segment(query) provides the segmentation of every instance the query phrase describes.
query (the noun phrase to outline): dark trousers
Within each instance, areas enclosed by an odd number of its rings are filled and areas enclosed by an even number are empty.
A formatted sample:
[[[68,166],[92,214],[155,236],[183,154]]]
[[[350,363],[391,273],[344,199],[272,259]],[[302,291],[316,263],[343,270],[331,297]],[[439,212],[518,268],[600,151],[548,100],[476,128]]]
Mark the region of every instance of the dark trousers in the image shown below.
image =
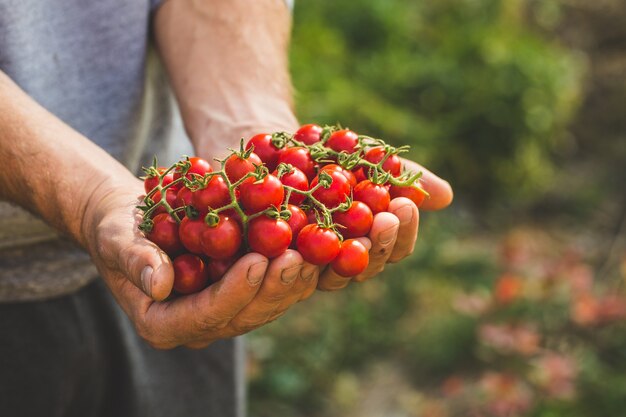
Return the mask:
[[[13,303],[0,303],[0,417],[39,417],[73,416],[82,417],[196,417],[241,417],[243,403],[242,352],[239,340],[220,341],[203,350],[180,348],[168,351],[155,350],[136,336],[132,325],[113,299],[103,283],[99,280],[73,294],[45,301]]]

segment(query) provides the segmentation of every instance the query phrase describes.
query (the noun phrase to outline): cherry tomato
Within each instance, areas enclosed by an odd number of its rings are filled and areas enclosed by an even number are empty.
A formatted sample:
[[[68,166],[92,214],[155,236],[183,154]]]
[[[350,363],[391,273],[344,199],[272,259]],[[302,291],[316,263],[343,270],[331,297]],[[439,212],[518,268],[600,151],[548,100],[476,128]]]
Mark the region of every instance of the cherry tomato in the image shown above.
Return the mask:
[[[357,184],[363,181],[368,179],[367,176],[365,169],[362,167],[357,167],[352,170],[353,173],[357,182]]]
[[[295,245],[296,240],[298,235],[302,228],[308,224],[308,220],[307,216],[302,209],[297,206],[292,204],[288,204],[287,208],[291,213],[291,217],[287,222],[291,228],[292,234],[292,245]]]
[[[285,252],[288,248],[292,240],[292,231],[286,221],[281,219],[273,219],[262,215],[251,220],[248,226],[248,244],[253,251],[269,258],[274,258]]]
[[[239,186],[240,192],[239,201],[242,207],[247,213],[252,214],[262,211],[272,206],[279,207],[283,201],[284,197],[284,189],[279,179],[273,175],[269,174],[259,181],[254,178],[248,178]]]
[[[155,216],[153,220],[153,229],[145,236],[170,256],[175,256],[183,251],[183,247],[180,241],[178,232],[179,226],[175,220],[167,213],[162,213]]]
[[[231,198],[229,193],[228,186],[222,176],[217,175],[209,180],[205,188],[199,189],[192,193],[192,204],[203,216],[207,213],[209,208],[216,209],[223,207],[231,202]]]
[[[386,211],[390,202],[390,197],[389,192],[385,186],[372,183],[370,180],[366,180],[357,184],[353,191],[353,199],[356,201],[361,201],[368,205],[374,215],[380,212]]]
[[[325,144],[325,146],[338,152],[342,152],[343,151],[349,154],[354,153],[358,144],[358,135],[354,132],[348,129],[344,129],[335,132],[331,134],[328,140]]]
[[[272,142],[272,136],[269,134],[258,134],[249,139],[246,145],[246,150],[247,150],[254,146],[254,152],[261,160],[267,166],[268,170],[273,171],[278,164],[278,160],[279,156],[282,152],[282,150],[275,147]]]
[[[203,217],[199,217],[195,219],[190,219],[189,217],[185,217],[180,223],[178,232],[181,243],[187,250],[195,254],[202,254],[203,252],[201,242],[202,234],[209,226],[204,221]]]
[[[224,169],[227,176],[233,184],[250,172],[254,172],[256,168],[255,165],[262,165],[262,161],[255,153],[251,153],[247,159],[241,158],[238,154],[233,154],[226,160]]]
[[[322,265],[330,263],[338,254],[341,246],[339,238],[333,230],[326,228],[322,228],[315,224],[309,224],[301,230],[296,241],[296,246],[305,261],[315,265]]]
[[[218,223],[214,226],[210,226],[205,229],[201,236],[201,245],[204,254],[212,258],[219,259],[225,259],[234,256],[240,248],[242,241],[242,231],[237,221],[220,213]]]
[[[212,172],[212,169],[208,161],[198,157],[190,157],[189,160],[191,166],[186,175],[187,178],[192,179],[193,175],[203,176],[207,173]],[[174,173],[173,177],[175,181],[176,180],[181,177],[181,172],[177,169]]]
[[[147,194],[159,184],[158,176],[146,176],[144,180],[144,188]],[[174,175],[171,170],[168,174],[163,177],[163,182],[162,186],[164,187],[170,184],[174,179]],[[157,170],[160,176],[168,169],[163,167],[158,167]],[[178,184],[169,188],[176,189]]]
[[[232,219],[236,221],[242,227],[243,227],[243,223],[240,217],[238,212],[233,208],[223,210],[222,214],[223,214]]]
[[[391,154],[385,161],[382,166],[383,170],[390,173],[396,177],[400,175],[402,166],[400,158],[397,154]],[[385,155],[385,151],[383,147],[376,147],[369,149],[365,154],[363,158],[372,163],[377,164],[382,161]]]
[[[333,214],[333,221],[339,225],[344,226],[344,228],[338,228],[338,229],[344,238],[352,238],[366,236],[370,231],[373,221],[373,215],[371,209],[364,203],[360,201],[353,201],[353,202],[349,209],[344,212],[338,211]]]
[[[294,139],[298,141],[302,142],[307,145],[311,145],[315,143],[320,141],[321,136],[323,129],[319,125],[313,124],[308,124],[300,127],[294,135]]]
[[[224,259],[209,259],[207,267],[209,274],[209,278],[212,283],[218,282],[223,277],[233,264],[237,261],[238,257],[234,256],[235,257]]]
[[[399,197],[404,197],[409,198],[418,208],[425,199],[426,195],[422,190],[414,186],[401,187],[392,185],[390,188],[390,195],[392,199]]]
[[[331,268],[339,275],[346,277],[353,277],[363,272],[367,268],[369,261],[369,255],[367,250],[363,244],[357,240],[351,239],[347,239],[341,245],[341,249],[338,255],[331,263]]]
[[[209,273],[203,260],[198,256],[190,254],[183,254],[174,259],[173,262],[174,273],[175,273],[173,286],[175,291],[180,294],[189,294],[197,292],[205,288],[209,278]]]
[[[166,201],[168,205],[172,208],[176,208],[177,190],[168,188],[166,191]],[[161,198],[161,193],[157,191],[150,199],[155,203],[159,202]],[[154,211],[155,215],[167,212],[164,206],[160,206]]]
[[[193,195],[192,191],[188,188],[183,186],[183,187],[179,189],[176,195],[175,206],[172,206],[175,208],[192,205],[192,195]]]
[[[345,169],[339,165],[335,164],[324,165],[320,170],[321,171],[335,171],[339,172],[345,176],[347,178],[351,188],[355,187],[357,183],[357,180],[353,172],[349,170]]]
[[[306,191],[309,189],[309,182],[306,175],[299,169],[294,167],[292,172],[284,174],[280,179],[283,185],[289,186],[299,190]],[[306,197],[305,195],[296,192],[292,192],[288,202],[293,204],[298,205],[302,203]],[[272,175],[277,176],[277,171],[274,171]]]
[[[350,193],[350,186],[348,180],[341,172],[335,171],[325,171],[333,178],[329,188],[320,187],[313,192],[313,197],[314,197],[321,202],[328,208],[332,208],[336,207],[345,201]],[[319,181],[319,177],[315,177],[311,183],[311,189],[317,185]]]
[[[314,209],[310,209],[305,212],[305,213],[307,217],[307,223],[310,224],[316,224],[317,222],[316,213]]]
[[[283,163],[290,164],[299,169],[306,175],[308,179],[312,179],[315,175],[315,163],[307,149],[300,147],[293,147],[284,149],[278,159],[278,163]]]

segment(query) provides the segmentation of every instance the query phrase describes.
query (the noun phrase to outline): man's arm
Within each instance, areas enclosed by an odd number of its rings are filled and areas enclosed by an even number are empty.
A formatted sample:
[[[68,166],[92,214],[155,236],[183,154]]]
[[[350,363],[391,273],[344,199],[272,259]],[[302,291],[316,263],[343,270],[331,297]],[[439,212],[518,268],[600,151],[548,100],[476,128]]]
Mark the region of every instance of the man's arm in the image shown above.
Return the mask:
[[[200,156],[214,158],[227,152],[226,148],[236,146],[242,137],[247,138],[257,133],[279,131],[295,131],[298,125],[292,109],[291,86],[288,70],[287,50],[291,26],[290,13],[283,0],[231,0],[227,1],[209,0],[168,0],[157,10],[154,27],[159,50],[166,66],[178,101],[186,130]]]
[[[52,226],[70,236],[83,246],[87,246],[86,238],[82,232],[84,228],[84,214],[89,202],[101,189],[118,187],[139,182],[122,165],[104,151],[40,106],[29,97],[0,70],[0,167],[0,199],[12,201],[37,214]]]

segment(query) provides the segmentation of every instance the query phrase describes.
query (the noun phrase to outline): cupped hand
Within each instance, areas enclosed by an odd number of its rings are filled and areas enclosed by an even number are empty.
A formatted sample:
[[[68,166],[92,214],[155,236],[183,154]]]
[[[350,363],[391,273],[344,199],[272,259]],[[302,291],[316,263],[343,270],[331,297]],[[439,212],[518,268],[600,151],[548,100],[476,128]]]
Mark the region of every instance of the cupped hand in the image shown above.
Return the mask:
[[[182,345],[194,348],[204,347],[218,339],[236,336],[257,328],[279,317],[293,304],[309,296],[316,287],[319,273],[318,267],[305,265],[299,253],[290,249],[271,261],[257,253],[249,253],[237,261],[219,282],[198,293],[167,300],[173,288],[174,273],[170,258],[138,230],[141,217],[136,207],[137,197],[142,191],[141,182],[137,181],[121,190],[118,186],[115,190],[98,190],[86,211],[83,231],[92,257],[102,276],[119,304],[134,324],[139,335],[156,348],[167,349]]]
[[[328,291],[343,289],[351,282],[363,282],[383,271],[386,263],[398,262],[413,252],[417,238],[419,223],[419,211],[412,201],[402,196],[391,201],[388,211],[376,214],[368,238],[360,238],[361,242],[369,249],[369,265],[364,272],[355,277],[343,277],[337,274],[330,268],[326,268],[319,278],[318,283],[318,289]],[[402,159],[403,165],[409,170],[415,172],[422,171],[423,175],[420,181],[422,187],[430,194],[430,198],[425,199],[420,208],[424,210],[439,210],[445,208],[452,202],[453,193],[449,183],[413,161]]]

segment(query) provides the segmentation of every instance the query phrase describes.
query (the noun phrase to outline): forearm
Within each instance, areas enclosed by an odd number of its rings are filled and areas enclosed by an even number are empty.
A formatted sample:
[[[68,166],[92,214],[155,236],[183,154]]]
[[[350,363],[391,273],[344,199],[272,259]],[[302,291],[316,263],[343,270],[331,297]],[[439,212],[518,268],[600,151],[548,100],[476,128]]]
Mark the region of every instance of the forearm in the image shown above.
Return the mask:
[[[0,71],[0,162],[0,199],[12,201],[37,214],[55,228],[72,237],[82,245],[86,245],[83,229],[85,211],[91,197],[106,188],[137,181],[130,172],[96,145],[65,124],[34,101],[4,74]]]
[[[196,149],[202,156],[211,157],[224,153],[226,146],[234,146],[240,137],[267,130],[292,130],[298,126],[292,109],[290,76],[288,72],[287,53],[291,20],[290,13],[283,0],[209,0],[169,0],[158,10],[155,19],[155,33],[160,52],[169,74],[179,104],[186,129]]]

